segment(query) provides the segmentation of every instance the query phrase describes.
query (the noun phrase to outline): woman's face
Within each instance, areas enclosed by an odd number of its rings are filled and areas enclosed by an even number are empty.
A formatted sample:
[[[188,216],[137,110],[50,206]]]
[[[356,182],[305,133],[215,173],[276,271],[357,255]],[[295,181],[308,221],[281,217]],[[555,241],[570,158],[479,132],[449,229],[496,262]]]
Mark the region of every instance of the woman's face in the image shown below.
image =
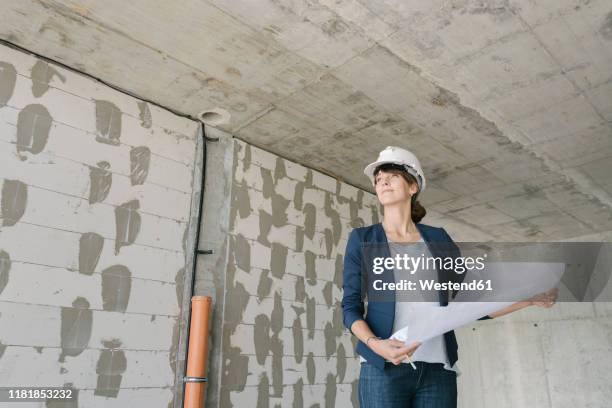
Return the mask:
[[[376,174],[375,181],[375,188],[378,199],[383,206],[392,205],[401,202],[410,202],[411,195],[415,195],[419,188],[415,185],[410,185],[403,176],[397,173],[381,170]]]

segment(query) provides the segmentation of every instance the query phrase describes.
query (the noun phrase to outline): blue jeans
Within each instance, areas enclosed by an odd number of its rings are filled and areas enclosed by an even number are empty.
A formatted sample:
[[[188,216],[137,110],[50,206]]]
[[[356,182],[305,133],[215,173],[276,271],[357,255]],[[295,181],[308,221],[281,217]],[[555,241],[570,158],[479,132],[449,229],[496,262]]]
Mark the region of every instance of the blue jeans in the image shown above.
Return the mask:
[[[428,363],[418,361],[414,363],[418,370],[414,370],[410,364],[401,363],[397,366],[385,361],[385,371],[381,370],[375,366],[366,362],[361,363],[359,383],[359,399],[361,408],[457,408],[457,381],[456,372],[444,369],[442,363]]]

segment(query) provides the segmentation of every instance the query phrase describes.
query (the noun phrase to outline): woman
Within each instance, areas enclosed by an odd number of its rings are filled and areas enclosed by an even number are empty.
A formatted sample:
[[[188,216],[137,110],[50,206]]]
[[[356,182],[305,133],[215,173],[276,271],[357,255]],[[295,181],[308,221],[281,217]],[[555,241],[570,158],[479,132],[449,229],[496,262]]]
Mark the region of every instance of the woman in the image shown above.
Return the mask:
[[[456,363],[457,359],[457,343],[453,330],[421,344],[417,342],[407,345],[400,341],[389,338],[394,331],[409,324],[411,318],[420,313],[426,313],[431,304],[420,304],[405,302],[382,302],[368,301],[366,317],[362,297],[361,256],[362,242],[388,244],[414,242],[453,242],[445,230],[420,223],[426,212],[416,198],[424,191],[426,184],[424,173],[416,156],[408,150],[390,146],[381,151],[377,161],[367,166],[363,171],[373,183],[379,200],[384,209],[383,222],[351,231],[344,258],[343,309],[344,324],[359,340],[356,348],[361,360],[359,387],[359,397],[361,408],[385,407],[420,408],[428,407],[443,408],[456,407],[457,401]],[[549,308],[554,302],[554,295],[534,301],[518,302],[505,309],[483,317],[479,320],[498,317],[534,304]],[[445,306],[448,298],[441,294],[440,305]],[[417,369],[410,366],[411,357]]]

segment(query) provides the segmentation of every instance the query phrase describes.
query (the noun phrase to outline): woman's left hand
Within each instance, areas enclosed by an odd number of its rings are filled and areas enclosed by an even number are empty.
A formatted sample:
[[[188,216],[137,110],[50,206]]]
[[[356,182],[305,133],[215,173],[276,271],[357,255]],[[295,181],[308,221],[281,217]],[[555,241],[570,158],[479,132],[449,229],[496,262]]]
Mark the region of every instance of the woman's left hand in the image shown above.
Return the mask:
[[[558,295],[558,288],[555,287],[546,292],[539,294],[535,296],[529,300],[531,305],[533,305],[541,307],[548,308],[552,307],[555,303]]]

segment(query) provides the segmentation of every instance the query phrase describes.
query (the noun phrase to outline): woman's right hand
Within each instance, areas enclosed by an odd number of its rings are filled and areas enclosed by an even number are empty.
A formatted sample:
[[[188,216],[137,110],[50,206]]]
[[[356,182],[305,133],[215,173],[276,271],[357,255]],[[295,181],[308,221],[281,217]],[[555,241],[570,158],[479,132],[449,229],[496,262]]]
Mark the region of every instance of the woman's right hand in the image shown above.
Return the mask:
[[[399,365],[407,356],[411,356],[421,344],[420,342],[414,342],[408,346],[402,341],[391,339],[374,339],[370,341],[370,348],[376,353],[388,361],[392,362],[395,365]]]

